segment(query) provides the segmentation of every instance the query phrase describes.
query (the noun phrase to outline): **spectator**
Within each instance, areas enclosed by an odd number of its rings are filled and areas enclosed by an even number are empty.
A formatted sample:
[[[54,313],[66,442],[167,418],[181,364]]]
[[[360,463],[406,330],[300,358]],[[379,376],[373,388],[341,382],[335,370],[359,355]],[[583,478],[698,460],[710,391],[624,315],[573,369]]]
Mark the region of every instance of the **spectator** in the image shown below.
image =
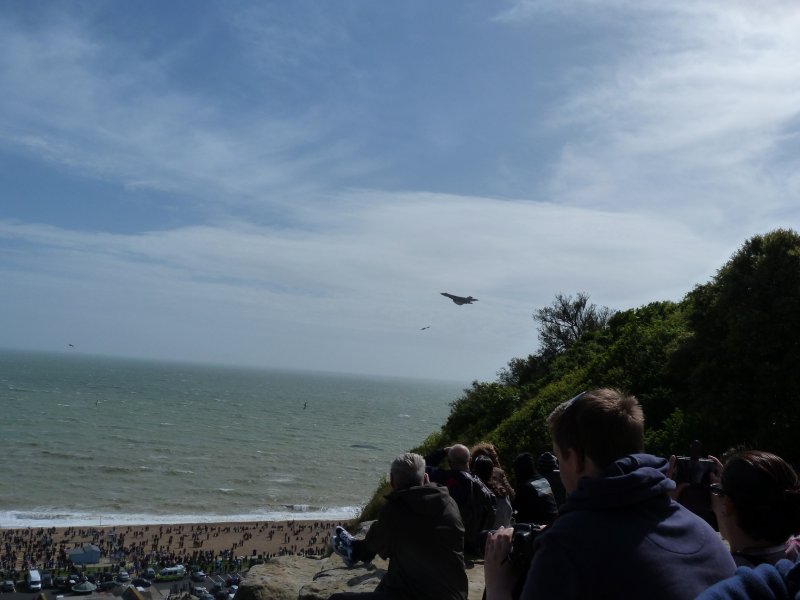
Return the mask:
[[[539,455],[536,464],[536,468],[540,475],[544,477],[550,485],[556,504],[557,508],[564,504],[566,497],[566,491],[560,477],[560,472],[557,459],[551,452],[544,452]]]
[[[459,444],[439,450],[426,457],[427,472],[432,482],[447,486],[449,492],[458,505],[465,531],[464,551],[471,556],[479,555],[478,538],[481,531],[492,528],[496,513],[496,500],[493,494],[480,479],[470,471],[471,460],[469,450],[466,446]],[[446,454],[450,469],[441,469],[436,466]]]
[[[548,481],[537,473],[534,455],[526,452],[518,455],[514,461],[513,466],[516,483],[515,498],[513,505],[515,511],[514,516],[515,522],[548,525],[552,524],[558,514],[556,503],[552,490]]]
[[[711,505],[716,516],[720,532],[729,543],[734,560],[739,566],[754,566],[764,563],[775,564],[778,560],[787,558],[787,549],[791,548],[790,537],[800,532],[800,480],[793,468],[780,457],[765,451],[751,450],[737,452],[726,459],[724,466],[713,456],[718,470],[711,474]]]
[[[704,521],[671,499],[668,493],[676,484],[667,477],[668,460],[643,453],[644,419],[641,407],[635,398],[610,389],[601,389],[583,393],[560,405],[549,416],[548,423],[563,482],[568,495],[559,518],[536,537],[536,546],[521,594],[521,598],[576,599],[614,598],[660,600],[678,600],[694,598],[711,585],[733,574],[735,566],[730,554],[717,533]],[[487,600],[512,599],[519,577],[508,558],[512,530],[504,529],[487,537],[485,567]]]
[[[492,528],[507,527],[510,525],[512,514],[512,507],[510,497],[514,492],[510,487],[503,487],[502,480],[494,477],[494,472],[495,468],[490,457],[486,455],[479,455],[473,460],[472,467],[473,471],[496,497],[496,511],[495,520]]]
[[[329,600],[344,600],[349,598],[393,600],[413,598],[423,600],[466,600],[468,585],[463,556],[464,529],[457,505],[444,487],[429,484],[423,457],[417,454],[406,453],[393,460],[390,471],[391,492],[377,519],[369,529],[364,540],[355,540],[345,531],[337,529],[334,546],[338,553],[347,555],[349,563],[372,560],[376,554],[389,561],[388,570],[373,593],[340,593],[332,595]]]
[[[489,484],[484,481],[487,486],[495,495],[497,502],[497,513],[495,521],[495,527],[501,526],[509,526],[511,519],[511,514],[513,510],[510,504],[513,502],[515,493],[500,462],[497,452],[493,444],[483,441],[472,447],[471,456],[473,465],[478,457],[485,456],[491,459],[493,467]]]

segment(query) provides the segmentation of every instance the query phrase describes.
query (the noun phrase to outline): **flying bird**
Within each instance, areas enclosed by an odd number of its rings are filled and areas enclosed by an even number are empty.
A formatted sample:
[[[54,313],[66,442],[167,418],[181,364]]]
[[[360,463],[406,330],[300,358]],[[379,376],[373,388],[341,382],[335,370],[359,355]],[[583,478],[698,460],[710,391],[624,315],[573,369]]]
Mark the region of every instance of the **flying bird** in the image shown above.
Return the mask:
[[[430,328],[430,325],[426,326],[425,326],[420,329],[421,330],[426,330]]]
[[[478,299],[471,296],[465,297],[458,296],[447,293],[442,293],[440,294],[451,299],[455,304],[459,305],[470,304],[475,301],[478,301]]]

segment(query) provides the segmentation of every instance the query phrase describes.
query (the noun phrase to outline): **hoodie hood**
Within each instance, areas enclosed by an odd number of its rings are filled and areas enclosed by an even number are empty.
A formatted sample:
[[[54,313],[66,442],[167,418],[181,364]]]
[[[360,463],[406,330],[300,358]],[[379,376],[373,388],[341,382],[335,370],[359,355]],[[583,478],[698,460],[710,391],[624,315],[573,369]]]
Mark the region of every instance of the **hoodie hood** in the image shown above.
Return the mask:
[[[390,502],[397,502],[406,506],[411,512],[420,516],[430,517],[434,517],[442,514],[444,505],[450,501],[450,495],[446,487],[435,484],[430,484],[421,486],[415,486],[399,490],[393,491],[385,497]]]
[[[613,509],[641,503],[660,496],[669,501],[668,493],[675,488],[675,483],[667,477],[668,463],[666,459],[647,454],[631,454],[623,457],[608,465],[600,477],[584,477],[579,480],[578,487],[568,498],[560,513],[581,509]]]

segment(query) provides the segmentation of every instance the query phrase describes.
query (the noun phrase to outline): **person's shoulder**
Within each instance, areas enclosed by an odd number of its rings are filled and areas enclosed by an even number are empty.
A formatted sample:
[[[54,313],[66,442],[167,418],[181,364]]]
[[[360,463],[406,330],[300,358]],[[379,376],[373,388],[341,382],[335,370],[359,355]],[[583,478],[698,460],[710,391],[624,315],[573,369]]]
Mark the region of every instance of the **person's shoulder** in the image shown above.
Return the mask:
[[[696,600],[733,600],[743,598],[795,598],[800,592],[800,563],[794,563],[786,558],[773,565],[769,564],[762,564],[755,567],[739,567],[732,576],[711,586],[698,596]],[[754,593],[761,594],[755,597]]]

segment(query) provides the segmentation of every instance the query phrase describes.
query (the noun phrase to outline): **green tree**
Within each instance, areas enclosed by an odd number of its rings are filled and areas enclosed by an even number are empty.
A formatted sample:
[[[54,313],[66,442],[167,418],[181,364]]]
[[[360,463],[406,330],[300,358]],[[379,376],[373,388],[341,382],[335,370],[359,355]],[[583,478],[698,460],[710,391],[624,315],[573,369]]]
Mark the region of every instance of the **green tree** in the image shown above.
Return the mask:
[[[594,304],[589,304],[589,296],[583,292],[579,292],[574,300],[572,296],[559,293],[551,305],[537,310],[533,314],[533,319],[539,323],[539,339],[541,346],[541,353],[546,356],[558,354],[564,351],[587,332],[604,328],[613,312],[609,307],[598,307]]]
[[[491,383],[474,381],[471,388],[464,390],[464,394],[458,399],[451,403],[451,412],[442,428],[442,439],[447,443],[457,443],[472,444],[481,440],[484,435],[492,430],[500,423],[518,409],[522,402],[520,389],[503,385],[497,382]]]
[[[690,308],[689,322],[695,336],[684,348],[686,356],[682,357],[688,383],[684,398],[685,412],[699,415],[706,427],[696,435],[710,448],[720,449],[724,446],[742,443],[773,451],[792,461],[800,460],[800,449],[796,443],[800,426],[800,413],[797,409],[797,392],[800,381],[800,236],[792,230],[780,229],[750,239],[718,272],[710,283],[696,287],[689,295]]]

